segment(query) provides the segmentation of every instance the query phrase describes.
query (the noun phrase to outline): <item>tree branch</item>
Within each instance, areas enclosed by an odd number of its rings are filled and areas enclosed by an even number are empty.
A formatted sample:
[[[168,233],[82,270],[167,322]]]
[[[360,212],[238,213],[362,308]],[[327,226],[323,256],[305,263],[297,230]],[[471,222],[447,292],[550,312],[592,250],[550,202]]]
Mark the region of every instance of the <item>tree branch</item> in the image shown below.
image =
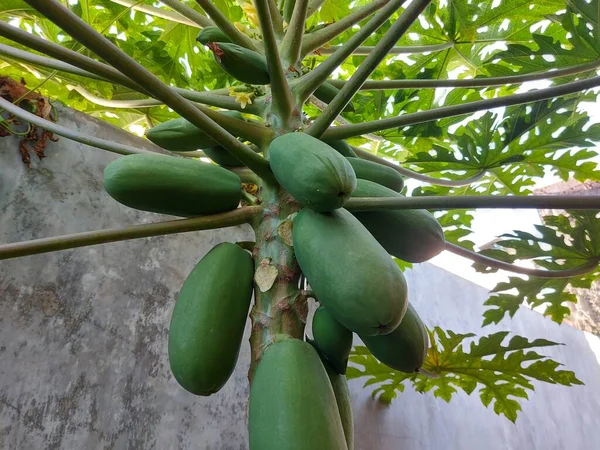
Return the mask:
[[[360,90],[377,90],[435,88],[463,88],[490,87],[509,84],[515,84],[533,81],[552,79],[582,73],[600,68],[600,60],[597,60],[579,65],[547,71],[518,75],[468,79],[426,79],[420,80],[416,79],[388,80],[369,80],[364,83]],[[344,80],[328,80],[330,83],[339,88],[343,87],[348,82]]]
[[[195,10],[178,0],[159,0],[163,3],[171,8],[176,11],[184,17],[189,19],[197,25],[202,28],[210,26],[214,26],[214,23],[209,19]]]
[[[370,153],[362,149],[352,146],[353,149],[358,156],[364,159],[378,163],[391,168],[395,170],[402,175],[411,178],[435,185],[450,187],[459,187],[469,185],[481,179],[485,175],[486,171],[480,171],[475,175],[467,179],[459,180],[449,180],[432,177],[401,167],[398,165]]]
[[[70,64],[113,82],[120,84],[136,91],[148,94],[146,90],[117,70],[101,62],[59,45],[12,26],[5,22],[0,21],[0,35],[15,42]]]
[[[281,62],[269,9],[268,0],[254,0],[263,38],[263,42],[270,80],[272,104],[272,109],[278,119],[282,121],[275,126],[286,128],[289,126],[292,112],[294,108],[293,100]]]
[[[307,14],[308,0],[296,0],[294,11],[286,32],[280,46],[281,55],[284,63],[290,66],[294,66],[301,62],[301,49]]]
[[[162,149],[156,151],[156,152],[145,150],[89,135],[78,132],[37,116],[0,97],[0,109],[5,110],[22,120],[26,121],[34,125],[58,135],[90,146],[99,148],[104,150],[123,155],[145,153],[161,153],[176,156],[170,152]]]
[[[378,197],[362,198],[350,198],[344,206],[347,210],[361,212],[368,211],[414,209],[442,210],[479,208],[484,209],[535,209],[600,210],[600,196],[532,196],[430,196],[382,198]]]
[[[525,268],[489,257],[469,250],[446,241],[446,250],[492,268],[504,270],[520,274],[542,278],[567,278],[584,275],[594,271],[597,267],[599,263],[599,259],[590,260],[580,266],[568,269],[560,270],[549,270]]]
[[[387,55],[409,54],[437,52],[451,48],[455,45],[453,42],[444,42],[446,43],[427,45],[405,46],[397,46],[393,47],[388,51]],[[353,55],[370,55],[374,50],[375,46],[359,46],[353,53]],[[316,50],[317,54],[324,55],[332,54],[342,46],[330,46],[328,47],[323,47]]]
[[[374,1],[353,11],[340,20],[317,31],[308,34],[303,38],[302,53],[302,58],[332,40],[340,34],[349,29],[357,23],[363,20],[376,11],[384,7],[391,0],[374,0]]]
[[[324,4],[326,0],[309,0],[307,11],[307,18],[311,17],[314,13],[318,11],[320,7]]]
[[[260,52],[260,51],[249,37],[239,31],[221,12],[211,0],[196,0],[196,1],[213,21],[233,43],[252,50]]]
[[[120,100],[114,100],[102,98],[95,95],[80,86],[75,86],[71,85],[67,87],[70,87],[89,101],[95,104],[111,108],[127,108],[148,108],[163,105],[162,101],[154,99]],[[236,102],[233,98],[222,95],[212,94],[209,92],[198,92],[203,99],[202,103],[226,109],[233,110],[260,115],[262,105],[258,104],[247,105],[243,110],[240,104]],[[2,50],[0,47],[0,54]]]
[[[268,145],[274,138],[274,131],[270,128],[258,123],[250,122],[231,117],[201,105],[197,105],[198,108],[212,120],[236,136],[253,143],[262,148]]]
[[[271,17],[273,24],[273,28],[276,36],[280,39],[283,37],[283,18],[279,9],[275,1],[276,0],[268,0],[269,8]]]
[[[346,58],[350,56],[355,49],[380,27],[385,23],[394,12],[401,7],[405,0],[386,0],[387,4],[374,16],[354,35],[339,49],[314,70],[306,75],[293,81],[292,88],[298,104],[304,103],[308,98],[331,74],[337,67],[343,63]],[[320,30],[321,31],[326,30],[335,24]]]
[[[407,114],[392,118],[330,128],[324,133],[323,138],[329,140],[337,140],[388,129],[401,127],[480,111],[538,101],[575,93],[600,86],[600,76],[572,82],[557,86],[509,96],[483,100]]]
[[[154,97],[160,100],[205,133],[253,171],[263,177],[272,178],[268,161],[241,142],[199,110],[197,106],[189,102],[171,89],[133,59],[123,52],[111,42],[99,34],[90,26],[69,10],[55,0],[25,0],[29,4],[88,48],[93,51],[123,73],[126,73],[139,84],[152,93]]]
[[[337,115],[341,113],[346,106],[362,85],[387,55],[388,51],[406,32],[413,23],[429,4],[432,0],[413,0],[378,43],[371,54],[365,58],[348,81],[332,100],[324,111],[309,127],[305,133],[318,138],[327,130]]]
[[[12,55],[17,58],[47,67],[97,79],[118,84],[152,97],[150,93],[126,76],[111,66],[54,43],[33,35],[4,22],[0,21],[0,35],[28,47],[57,59],[46,58],[22,50],[9,48]],[[222,97],[229,94],[228,89],[221,89],[208,92],[200,92],[187,90],[179,88],[172,88],[178,93],[185,98],[192,101],[219,107],[222,102]],[[249,105],[245,112],[257,114],[262,114],[262,105]],[[252,110],[256,107],[256,113]]]
[[[103,77],[87,71],[62,61],[37,55],[23,50],[0,43],[0,55],[19,61],[60,71],[76,75],[103,81],[111,83],[111,81]]]
[[[0,260],[75,248],[119,241],[194,231],[222,228],[248,223],[258,214],[262,213],[262,207],[257,206],[239,208],[229,212],[207,216],[137,225],[124,228],[114,228],[39,239],[29,241],[0,245]]]
[[[140,3],[139,0],[109,0],[112,2],[152,16],[163,18],[172,22],[179,23],[199,28],[199,25],[181,14],[172,12]]]

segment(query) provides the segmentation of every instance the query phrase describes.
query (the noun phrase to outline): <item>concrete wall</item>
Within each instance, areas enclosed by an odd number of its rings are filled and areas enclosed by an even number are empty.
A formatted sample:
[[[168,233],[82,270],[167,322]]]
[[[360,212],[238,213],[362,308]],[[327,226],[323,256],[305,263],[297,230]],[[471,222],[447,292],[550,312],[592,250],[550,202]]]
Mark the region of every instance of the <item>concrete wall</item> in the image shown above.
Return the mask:
[[[219,231],[208,231],[103,245],[0,262],[0,449],[247,449],[246,420],[248,345],[245,339],[238,367],[223,390],[210,398],[197,398],[181,390],[169,374],[166,352],[168,323],[174,298],[187,274],[200,257],[219,241],[250,238],[250,230],[242,226]],[[586,387],[537,386],[515,426],[482,406],[477,396],[457,395],[450,404],[408,389],[388,408],[370,399],[370,388],[362,390],[362,380],[351,382],[356,426],[357,450],[510,449],[592,449],[600,442],[600,367],[583,333],[566,326],[558,326],[527,309],[505,325],[528,337],[546,337],[568,345],[545,351],[576,372]],[[101,178],[103,167],[115,157],[63,139],[48,146],[48,157],[28,170],[20,162],[16,138],[1,138],[0,143],[0,242],[9,242],[162,219],[156,215],[135,212],[114,202],[102,191]],[[427,322],[461,332],[478,331],[486,290],[425,263],[407,274],[413,302]],[[60,111],[61,123],[91,133],[123,139],[134,145],[140,142],[78,113],[65,109]]]

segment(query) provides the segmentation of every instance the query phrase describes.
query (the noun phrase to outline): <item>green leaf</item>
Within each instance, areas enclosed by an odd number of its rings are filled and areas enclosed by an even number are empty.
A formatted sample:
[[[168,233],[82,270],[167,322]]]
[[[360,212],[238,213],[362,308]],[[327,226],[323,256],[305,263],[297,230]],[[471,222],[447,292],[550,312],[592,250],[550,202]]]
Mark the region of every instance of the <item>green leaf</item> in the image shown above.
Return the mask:
[[[505,331],[497,332],[474,340],[475,334],[459,334],[436,327],[430,332],[431,347],[428,352],[423,368],[423,373],[433,374],[434,378],[420,373],[411,374],[401,373],[389,368],[374,358],[366,347],[358,346],[353,349],[347,374],[348,379],[367,378],[365,386],[376,386],[372,396],[378,396],[385,403],[389,403],[410,384],[417,392],[432,392],[434,396],[448,402],[460,390],[469,395],[477,392],[483,405],[487,407],[492,406],[495,413],[515,422],[521,409],[518,399],[528,398],[528,393],[534,390],[533,380],[553,384],[568,386],[584,384],[571,371],[559,370],[560,364],[547,357],[530,350],[561,345],[545,339],[530,340],[520,336],[509,337],[509,332]]]
[[[570,211],[564,215],[544,217],[545,225],[535,226],[537,234],[519,231],[501,236],[491,249],[483,250],[481,254],[512,263],[517,260],[531,261],[545,269],[552,270],[564,270],[578,267],[591,261],[600,262],[600,221],[594,211]],[[544,307],[544,314],[552,318],[555,322],[560,323],[571,313],[567,303],[576,303],[577,299],[570,287],[589,287],[600,275],[600,267],[587,274],[557,279],[530,277],[526,279],[515,277],[509,277],[509,281],[499,283],[492,291],[492,295],[484,304],[492,308],[485,310],[483,325],[498,323],[507,315],[513,317],[520,305],[525,304],[531,307]],[[496,270],[475,262],[473,267],[482,272],[495,272]]]

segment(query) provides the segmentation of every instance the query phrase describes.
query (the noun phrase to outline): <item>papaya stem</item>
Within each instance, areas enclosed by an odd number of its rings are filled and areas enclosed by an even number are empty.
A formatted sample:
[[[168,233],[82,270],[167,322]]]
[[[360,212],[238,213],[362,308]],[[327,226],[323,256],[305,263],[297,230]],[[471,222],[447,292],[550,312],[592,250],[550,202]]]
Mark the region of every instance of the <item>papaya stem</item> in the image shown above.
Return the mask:
[[[320,7],[324,4],[326,0],[309,0],[307,11],[307,18],[311,17],[314,13],[318,11]]]
[[[453,42],[445,42],[440,44],[421,45],[409,46],[397,46],[393,47],[388,51],[388,55],[408,54],[427,53],[441,51],[454,47],[455,43]],[[353,55],[360,56],[365,56],[371,54],[375,48],[374,46],[360,46],[354,50]],[[330,46],[320,48],[317,50],[320,55],[328,55],[333,53],[342,46]],[[341,87],[340,82],[336,87]]]
[[[340,65],[348,58],[357,47],[369,37],[387,21],[391,15],[401,7],[405,0],[391,0],[339,49],[323,62],[314,70],[306,75],[296,80],[292,84],[292,90],[298,104],[303,104],[308,98],[331,74]],[[344,20],[342,20],[322,30],[327,30]],[[308,39],[309,34],[304,39]]]
[[[592,210],[600,210],[600,196],[541,196],[531,195],[529,196],[430,196],[408,197],[393,197],[387,198],[375,197],[353,198],[349,199],[344,206],[347,210],[357,212],[387,210],[418,209],[443,210],[480,208],[485,209],[526,209],[530,208],[537,209]]]
[[[209,0],[195,0],[219,28],[232,42],[243,47],[259,52],[260,51],[249,37],[237,30],[237,29],[217,7],[214,3]]]
[[[206,92],[198,92],[197,98],[202,98],[201,102],[196,101],[194,102],[231,110],[236,110],[242,112],[246,112],[250,114],[261,115],[263,107],[260,103],[255,103],[247,105],[243,109],[241,104],[237,102],[232,98],[225,95],[215,94],[208,91]],[[126,100],[110,100],[96,96],[80,86],[69,86],[74,90],[91,102],[103,106],[114,108],[148,108],[163,105],[161,101],[154,99]],[[2,49],[0,45],[0,54],[2,53]]]
[[[111,64],[122,73],[126,73],[146,90],[150,91],[154,97],[160,100],[187,120],[196,126],[248,167],[263,178],[272,178],[272,174],[267,160],[248,147],[207,116],[194,105],[163,83],[159,79],[95,30],[71,11],[55,0],[26,0],[26,2],[89,49]]]
[[[284,20],[288,23],[289,23],[293,14],[293,12],[295,5],[295,0],[283,0],[282,11],[282,15]]]
[[[223,228],[251,222],[254,218],[262,213],[262,207],[258,206],[241,207],[229,212],[207,216],[136,225],[123,228],[112,228],[101,230],[85,232],[8,244],[0,245],[0,260],[75,248],[119,241],[194,231]]]
[[[402,115],[397,117],[329,128],[323,135],[324,140],[337,140],[374,132],[432,121],[454,116],[458,116],[484,110],[488,110],[543,100],[576,93],[600,86],[600,75],[587,79],[566,83],[558,86],[517,94],[444,107]]]
[[[307,15],[308,0],[296,0],[294,10],[288,27],[280,46],[281,55],[284,63],[289,66],[295,66],[300,63],[301,59],[300,53]]]
[[[13,41],[57,59],[46,58],[19,49],[3,46],[1,54],[7,54],[15,58],[50,68],[118,84],[152,97],[145,89],[111,66],[54,43],[38,37],[10,25],[0,20],[0,35]],[[172,88],[183,97],[196,102],[221,107],[217,104],[212,104],[219,100],[213,98],[217,95],[229,96],[229,91],[225,89],[203,92],[192,91],[180,88]],[[262,114],[262,109],[256,112]]]
[[[402,175],[411,178],[419,180],[434,185],[452,187],[459,187],[469,185],[481,179],[486,174],[486,170],[481,170],[473,176],[467,179],[457,180],[438,179],[438,178],[428,176],[402,167],[357,147],[351,146],[357,155],[362,158],[392,168]]]
[[[247,203],[251,205],[255,205],[260,203],[260,200],[256,197],[248,192],[244,190],[242,190],[242,199],[246,201]]]
[[[139,92],[147,93],[142,87],[114,68],[91,58],[34,35],[18,28],[12,26],[5,22],[0,21],[0,36],[4,37],[32,49],[53,57],[82,69]]]
[[[267,146],[274,138],[274,134],[272,130],[264,125],[250,122],[231,117],[206,107],[198,105],[198,108],[210,118],[230,132],[235,135],[260,146]]]
[[[280,58],[268,4],[268,0],[255,0],[255,4],[262,33],[265,52],[270,79],[272,99],[272,111],[280,123],[275,123],[276,128],[289,129],[294,105],[291,93]]]
[[[72,74],[102,81],[109,82],[111,81],[106,78],[79,68],[70,64],[54,59],[41,56],[13,47],[0,43],[0,55],[19,62],[26,62],[34,65],[53,69]]]
[[[116,142],[81,133],[40,117],[27,111],[0,97],[0,109],[7,111],[20,119],[60,136],[97,148],[121,155],[137,154],[158,153],[167,154],[173,156],[178,156],[166,150],[157,148],[156,151],[145,150]]]
[[[184,17],[187,18],[202,28],[215,25],[214,22],[197,11],[186,5],[178,0],[161,0],[161,3],[163,3],[171,8],[176,11]]]
[[[195,27],[200,27],[197,23],[190,19],[176,12],[169,11],[144,4],[141,4],[139,0],[109,0],[112,2],[120,5],[125,6],[151,16],[158,17],[172,22],[179,23]]]
[[[504,270],[520,274],[542,278],[567,278],[584,275],[593,272],[597,267],[600,261],[600,258],[592,259],[577,267],[561,270],[551,270],[535,269],[522,267],[477,253],[446,241],[446,250],[492,268]]]
[[[245,167],[228,167],[227,169],[237,174],[240,178],[243,183],[259,184],[260,178],[253,172],[249,169]]]
[[[274,0],[268,0],[269,9],[273,25],[274,32],[277,38],[280,39],[282,38],[284,33],[283,30],[283,18],[279,9],[277,5]]]
[[[276,335],[287,335],[302,340],[306,318],[306,301],[298,298],[299,294],[298,284],[300,275],[300,270],[293,253],[293,249],[286,244],[278,232],[278,227],[291,214],[299,209],[299,205],[284,191],[276,184],[264,183],[261,187],[261,196],[264,207],[263,214],[256,217],[253,223],[256,237],[256,245],[252,253],[257,269],[265,260],[277,269],[277,276],[273,284],[266,292],[262,292],[255,281],[255,294],[254,305],[250,316],[252,320],[252,330],[250,338],[251,352],[251,363],[249,371],[250,381],[265,348],[272,342]]]
[[[408,29],[430,3],[432,0],[414,0],[404,11],[380,40],[371,54],[367,56],[344,86],[336,95],[323,112],[310,126],[306,131],[307,134],[318,138],[324,133],[334,120],[342,111],[367,79],[387,55],[388,52],[401,37],[405,34]]]
[[[376,0],[353,11],[338,21],[312,33],[307,34],[304,38],[302,48],[302,57],[303,57],[323,46],[345,31],[383,7],[391,1],[389,0]]]
[[[600,66],[600,60],[596,60],[582,64],[546,71],[515,75],[496,77],[465,79],[433,79],[421,80],[413,79],[391,80],[368,80],[361,86],[360,90],[385,90],[398,89],[449,88],[460,87],[465,88],[490,87],[509,84],[515,84],[533,81],[544,80],[573,75],[598,69]],[[335,87],[340,88],[347,82],[344,80],[329,80]]]

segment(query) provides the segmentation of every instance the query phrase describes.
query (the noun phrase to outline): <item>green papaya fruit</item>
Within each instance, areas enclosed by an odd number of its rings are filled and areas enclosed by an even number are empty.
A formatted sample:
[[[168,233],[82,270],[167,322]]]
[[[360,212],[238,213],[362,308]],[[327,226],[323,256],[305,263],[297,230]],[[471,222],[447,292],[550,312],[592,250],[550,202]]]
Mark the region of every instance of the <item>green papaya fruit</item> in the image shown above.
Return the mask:
[[[340,90],[328,82],[324,82],[314,93],[314,96],[325,103],[329,104],[339,92]],[[355,110],[352,104],[349,103],[344,107],[343,112],[354,112]]]
[[[270,83],[270,76],[268,70],[266,58],[261,54],[232,43],[213,43],[208,44],[217,62],[223,70],[238,80],[248,84],[261,85],[265,85]]]
[[[352,148],[346,141],[340,140],[333,141],[325,141],[325,143],[333,148],[339,152],[342,156],[349,157],[357,157],[357,155]]]
[[[348,329],[361,335],[369,335],[386,334],[392,332],[400,322],[406,309],[407,301],[407,287],[403,274],[386,251],[354,216],[344,209],[339,209],[327,214],[321,214],[305,207],[293,219],[293,245],[297,260],[302,271],[318,299],[341,324]]]
[[[210,138],[201,130],[183,118],[179,118],[166,121],[146,131],[146,137],[155,144],[165,149],[173,151],[190,151],[217,146],[217,143]],[[238,119],[243,120],[242,114],[237,111],[226,111],[222,114]]]
[[[185,281],[177,298],[171,319],[168,340],[168,353],[171,370],[175,378],[182,387],[193,394],[207,396],[219,391],[233,373],[238,356],[252,296],[254,267],[251,255],[237,245],[230,243],[222,243],[217,245],[206,254],[194,268]]]
[[[348,450],[354,450],[354,428],[352,406],[350,392],[347,380],[345,375],[337,373],[330,364],[324,362],[325,367],[333,389],[345,436]]]
[[[312,321],[313,344],[324,359],[328,361],[333,368],[340,374],[345,374],[349,355],[352,348],[353,337],[352,332],[341,325],[322,304],[315,312]]]
[[[309,344],[300,340],[290,338],[271,344],[266,350],[257,368],[251,385],[249,403],[249,432],[250,450],[347,450],[344,432],[334,393],[326,372],[315,349]]]
[[[240,167],[245,165],[241,162],[227,151],[227,150],[220,146],[214,147],[208,147],[203,150],[206,156],[216,163],[223,166],[236,167]]]
[[[356,178],[351,165],[346,159],[333,149],[321,141],[309,135],[302,133],[290,133],[278,137],[271,142],[269,149],[270,166],[277,181],[302,205],[323,212],[339,208],[346,202],[356,185]]]
[[[359,158],[349,157],[348,160],[354,169],[358,179],[369,180],[384,186],[397,192],[400,192],[404,186],[404,181],[400,174],[392,168],[370,161]]]
[[[416,263],[427,261],[444,250],[445,246],[445,240],[443,230],[439,223],[432,214],[425,210],[384,210],[369,212],[357,212],[353,213],[387,251],[398,258],[409,262]],[[351,197],[402,197],[399,193],[371,181],[365,180],[358,180],[356,189]]]
[[[225,34],[221,29],[216,26],[209,26],[202,29],[197,36],[195,40],[201,43],[201,44],[206,45],[210,42],[227,43],[231,43],[231,40]]]
[[[107,165],[104,171],[104,187],[108,194],[122,204],[140,210],[186,217],[230,211],[237,208],[241,199],[241,181],[238,175],[221,167],[192,159],[179,158],[162,155],[144,154],[135,154],[118,158]]]
[[[407,373],[418,372],[418,369],[422,366],[427,354],[429,339],[427,331],[416,311],[409,302],[407,310],[399,326],[391,333],[384,336],[360,336],[364,343],[373,355],[384,364],[395,370]]]

